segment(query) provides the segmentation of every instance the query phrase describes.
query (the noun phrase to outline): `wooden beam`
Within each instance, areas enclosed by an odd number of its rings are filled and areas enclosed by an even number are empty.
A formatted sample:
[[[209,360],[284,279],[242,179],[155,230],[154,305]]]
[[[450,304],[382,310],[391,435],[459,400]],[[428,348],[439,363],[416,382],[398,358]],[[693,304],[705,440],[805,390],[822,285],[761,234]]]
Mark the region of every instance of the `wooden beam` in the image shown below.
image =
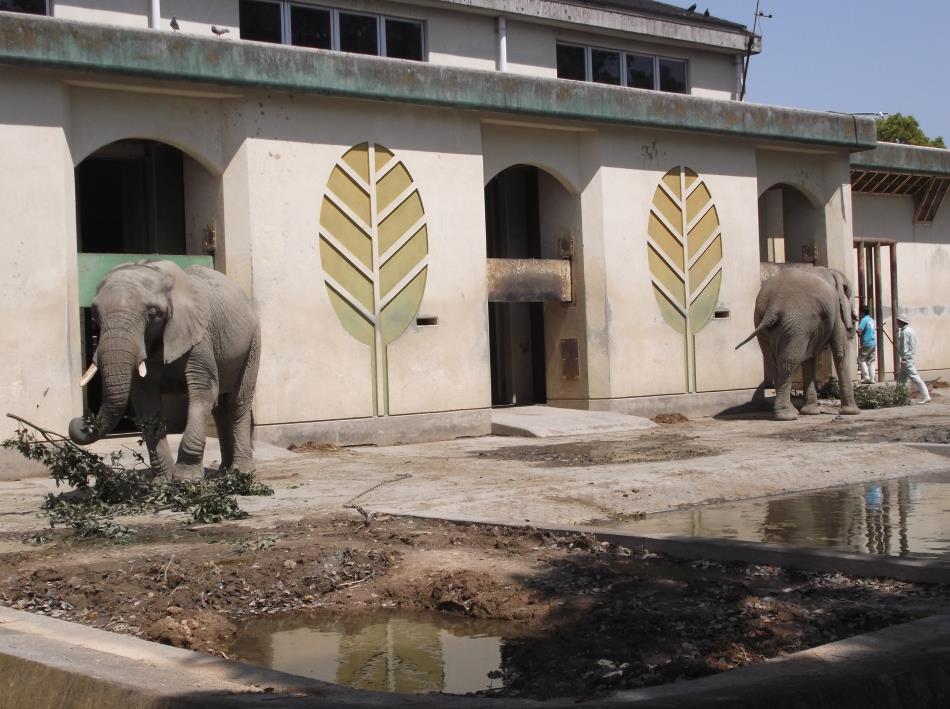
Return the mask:
[[[873,248],[874,270],[874,287],[875,315],[877,334],[877,341],[876,354],[878,362],[878,381],[883,381],[884,377],[885,362],[883,346],[884,338],[882,284],[881,244],[875,244]]]

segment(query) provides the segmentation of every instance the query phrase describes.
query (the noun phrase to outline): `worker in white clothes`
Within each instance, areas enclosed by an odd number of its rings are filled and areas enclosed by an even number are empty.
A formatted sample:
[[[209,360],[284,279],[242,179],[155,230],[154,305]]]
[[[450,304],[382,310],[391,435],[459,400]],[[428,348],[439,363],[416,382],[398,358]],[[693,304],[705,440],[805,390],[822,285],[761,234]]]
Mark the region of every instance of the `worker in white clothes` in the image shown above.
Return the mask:
[[[897,381],[901,386],[909,379],[915,383],[921,396],[921,401],[916,403],[925,404],[931,400],[926,384],[918,373],[916,367],[917,345],[917,338],[916,333],[910,325],[907,315],[899,315],[896,319],[899,328],[897,345],[899,360],[899,367]]]

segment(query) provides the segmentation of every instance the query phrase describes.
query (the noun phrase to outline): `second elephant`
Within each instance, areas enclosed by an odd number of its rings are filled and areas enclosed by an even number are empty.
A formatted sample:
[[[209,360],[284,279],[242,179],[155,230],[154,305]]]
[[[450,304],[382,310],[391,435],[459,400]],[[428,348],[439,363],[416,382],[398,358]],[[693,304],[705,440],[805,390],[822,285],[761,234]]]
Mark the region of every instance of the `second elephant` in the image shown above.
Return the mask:
[[[790,402],[791,375],[801,365],[804,388],[804,403],[801,414],[820,414],[815,381],[816,359],[826,347],[830,347],[840,385],[841,414],[852,415],[861,413],[855,403],[853,388],[854,358],[852,348],[855,332],[851,299],[852,295],[851,284],[842,273],[829,268],[792,266],[784,268],[764,283],[756,299],[754,315],[755,331],[735,348],[737,349],[756,336],[763,354],[767,382],[771,381],[776,391],[774,410],[777,420],[795,420],[799,414]]]

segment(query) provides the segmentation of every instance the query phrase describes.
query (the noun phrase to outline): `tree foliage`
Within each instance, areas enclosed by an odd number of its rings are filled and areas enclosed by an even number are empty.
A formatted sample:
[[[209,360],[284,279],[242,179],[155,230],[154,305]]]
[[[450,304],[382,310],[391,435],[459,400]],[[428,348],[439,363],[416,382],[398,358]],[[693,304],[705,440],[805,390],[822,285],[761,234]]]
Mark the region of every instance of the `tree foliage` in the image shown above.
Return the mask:
[[[941,136],[931,139],[922,130],[917,119],[911,115],[904,115],[900,113],[896,113],[877,120],[877,136],[879,141],[884,142],[939,148],[947,148]]]

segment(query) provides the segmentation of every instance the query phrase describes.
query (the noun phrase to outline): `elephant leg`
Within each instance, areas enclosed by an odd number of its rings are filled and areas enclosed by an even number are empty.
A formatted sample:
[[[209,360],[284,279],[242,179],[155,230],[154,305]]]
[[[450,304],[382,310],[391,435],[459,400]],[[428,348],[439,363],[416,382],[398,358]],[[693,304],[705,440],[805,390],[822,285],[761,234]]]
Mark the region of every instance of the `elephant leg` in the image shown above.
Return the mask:
[[[258,370],[260,351],[260,334],[258,329],[251,343],[244,369],[239,380],[238,391],[230,397],[231,401],[231,419],[232,423],[234,455],[232,465],[243,472],[252,472],[256,469],[253,460],[252,427],[252,407]]]
[[[207,351],[192,351],[185,369],[185,378],[188,395],[188,406],[187,421],[179,448],[176,474],[191,479],[201,479],[203,475],[203,457],[207,432],[207,418],[212,412],[219,395],[216,364],[209,347]]]
[[[851,343],[843,333],[837,331],[833,333],[831,344],[832,355],[839,381],[840,397],[839,415],[858,415],[861,411],[856,404],[854,396],[854,358],[850,356],[852,349]]]
[[[798,419],[798,412],[792,404],[790,399],[791,389],[791,376],[795,369],[796,365],[790,361],[777,358],[775,373],[775,384],[776,394],[774,408],[774,419],[783,421],[794,420]]]
[[[172,475],[175,467],[173,457],[167,440],[161,408],[160,373],[150,371],[149,375],[143,380],[133,383],[131,394],[133,406],[136,416],[143,426],[143,435],[153,475],[167,477]]]
[[[213,411],[221,453],[220,469],[225,470],[233,465],[234,448],[233,424],[231,414],[230,396],[222,395]]]
[[[808,358],[802,364],[802,371],[804,387],[804,404],[800,410],[801,415],[817,415],[821,413],[818,401],[815,378],[816,364],[816,358]]]

